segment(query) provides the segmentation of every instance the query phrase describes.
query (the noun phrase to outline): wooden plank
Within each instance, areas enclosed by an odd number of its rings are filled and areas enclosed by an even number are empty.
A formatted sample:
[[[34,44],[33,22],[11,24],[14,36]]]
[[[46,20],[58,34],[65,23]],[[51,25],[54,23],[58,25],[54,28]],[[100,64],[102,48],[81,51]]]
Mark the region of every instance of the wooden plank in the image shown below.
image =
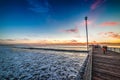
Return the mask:
[[[95,48],[93,52],[93,69],[92,70],[93,74],[92,78],[93,76],[93,80],[120,80],[120,54],[117,53],[112,51],[109,51],[105,54],[104,55],[101,48]]]

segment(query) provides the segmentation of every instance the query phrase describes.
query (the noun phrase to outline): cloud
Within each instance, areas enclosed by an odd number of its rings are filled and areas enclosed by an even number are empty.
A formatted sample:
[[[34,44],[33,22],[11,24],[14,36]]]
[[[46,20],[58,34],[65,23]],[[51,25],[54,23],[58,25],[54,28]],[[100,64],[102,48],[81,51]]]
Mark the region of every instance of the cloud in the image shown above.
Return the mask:
[[[6,39],[6,41],[16,41],[13,39]]]
[[[94,10],[102,4],[105,0],[95,0],[95,1],[91,6],[91,10]]]
[[[0,39],[0,41],[5,42],[9,42],[22,41],[28,41],[30,39],[24,38],[22,39]]]
[[[120,22],[102,22],[104,23],[101,24],[99,25],[104,27],[105,26],[116,26],[120,24]]]
[[[81,27],[84,26],[85,28],[85,21],[80,21],[82,22],[78,22],[74,25]],[[94,26],[95,25],[94,20],[87,20],[88,27],[89,25]]]
[[[120,34],[119,33],[109,32],[107,33],[109,37],[120,39]]]
[[[40,35],[38,34],[32,33],[26,36],[29,37],[33,37],[31,38],[40,37]]]
[[[71,40],[70,42],[73,43],[77,43],[79,41],[75,40]]]
[[[13,39],[0,39],[0,41],[16,41]]]
[[[26,41],[31,40],[27,38],[24,38],[19,40],[25,40]]]
[[[0,41],[5,41],[2,39],[0,39]]]
[[[27,0],[27,1],[30,5],[29,9],[35,12],[44,13],[48,12],[50,10],[50,6],[48,2],[48,0]]]
[[[85,36],[78,35],[73,37],[78,38],[79,38],[83,39],[87,37]]]
[[[110,32],[102,32],[97,34],[107,38],[108,37],[113,38],[120,39],[120,33]]]
[[[62,30],[62,32],[71,33],[78,33],[79,31],[78,27],[76,27],[72,29]]]

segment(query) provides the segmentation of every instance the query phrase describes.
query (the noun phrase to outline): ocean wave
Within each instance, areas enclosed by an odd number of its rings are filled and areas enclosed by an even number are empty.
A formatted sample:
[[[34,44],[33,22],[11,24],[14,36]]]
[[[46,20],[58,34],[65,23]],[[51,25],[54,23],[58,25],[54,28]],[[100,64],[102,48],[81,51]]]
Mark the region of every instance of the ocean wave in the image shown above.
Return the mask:
[[[87,53],[89,51],[85,50],[74,50],[62,49],[50,48],[41,48],[29,47],[13,47],[16,48],[24,49],[37,50],[43,50],[56,51],[69,52],[79,52],[77,53],[82,52]]]

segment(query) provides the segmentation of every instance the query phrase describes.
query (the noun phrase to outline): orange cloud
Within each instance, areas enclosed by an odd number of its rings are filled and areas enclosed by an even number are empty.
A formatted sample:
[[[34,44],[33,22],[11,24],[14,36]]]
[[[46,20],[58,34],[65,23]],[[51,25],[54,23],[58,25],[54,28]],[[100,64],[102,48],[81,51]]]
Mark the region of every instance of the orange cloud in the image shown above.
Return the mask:
[[[79,31],[78,27],[76,27],[72,29],[62,30],[62,32],[71,33],[78,33]]]
[[[100,25],[102,26],[116,26],[120,24],[120,22],[105,22]]]
[[[120,39],[120,33],[110,32],[100,32],[102,33],[98,33],[98,35],[102,35],[104,37],[108,37],[113,38]]]
[[[104,2],[104,0],[95,0],[95,1],[91,6],[91,10],[94,10]]]
[[[71,40],[70,42],[73,43],[77,43],[79,41],[75,40]]]
[[[109,32],[108,31],[108,36],[114,38],[120,39],[120,34],[119,33]]]
[[[23,43],[29,43],[31,41],[29,39],[25,38],[21,39],[0,39],[0,43],[10,44]]]

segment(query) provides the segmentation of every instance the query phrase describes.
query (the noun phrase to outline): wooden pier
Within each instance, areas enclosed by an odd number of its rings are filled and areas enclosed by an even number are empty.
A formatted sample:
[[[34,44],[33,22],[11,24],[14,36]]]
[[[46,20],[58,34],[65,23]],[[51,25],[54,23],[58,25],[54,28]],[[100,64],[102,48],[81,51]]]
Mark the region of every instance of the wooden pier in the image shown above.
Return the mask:
[[[102,49],[100,48],[94,48],[92,54],[92,79],[90,80],[120,80],[120,53],[115,52],[111,51],[107,51],[106,54],[103,54]]]

